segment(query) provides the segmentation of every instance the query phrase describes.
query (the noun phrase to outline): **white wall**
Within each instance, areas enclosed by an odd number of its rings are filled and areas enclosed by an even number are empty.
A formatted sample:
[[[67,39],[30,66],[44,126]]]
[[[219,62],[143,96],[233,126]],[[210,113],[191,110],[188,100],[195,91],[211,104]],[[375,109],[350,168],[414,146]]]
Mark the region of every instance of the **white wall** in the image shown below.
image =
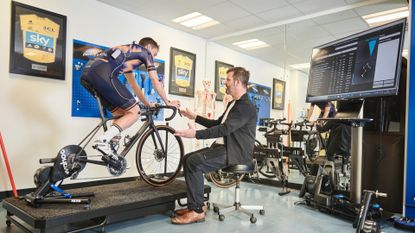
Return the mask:
[[[98,123],[98,119],[71,117],[72,69],[72,40],[77,39],[103,45],[111,46],[130,42],[145,36],[151,36],[161,44],[161,49],[158,58],[166,60],[166,68],[169,66],[169,47],[176,47],[197,54],[196,65],[196,89],[201,88],[201,81],[205,77],[214,81],[214,61],[219,60],[236,65],[245,67],[251,71],[251,81],[272,87],[272,78],[282,77],[283,72],[281,68],[212,43],[208,43],[203,39],[162,25],[124,11],[109,6],[93,0],[21,0],[21,2],[30,5],[68,16],[67,17],[66,78],[64,81],[13,74],[9,73],[9,58],[11,7],[11,0],[0,0],[0,28],[1,32],[0,43],[0,77],[0,130],[3,136],[17,188],[20,189],[33,187],[33,175],[36,169],[42,166],[37,162],[41,158],[55,157],[60,148],[69,144],[76,144]],[[109,176],[105,168],[89,164],[81,174],[80,178]],[[0,191],[11,190],[3,159],[0,157]],[[300,103],[296,99],[288,96],[294,96],[300,91],[295,89],[291,83],[291,79],[287,79],[287,97],[294,103]],[[136,176],[133,152],[129,154],[128,160],[132,168],[122,177]],[[186,120],[177,118],[170,124],[177,129],[186,127]],[[178,97],[186,105],[190,106],[193,102],[192,98]],[[192,150],[191,140],[185,140],[187,153]],[[272,111],[271,117],[282,117],[282,112]],[[303,77],[296,77],[297,84],[303,83]],[[140,126],[140,122],[131,128],[135,129]],[[93,150],[89,149],[88,154],[96,154]],[[169,75],[166,69],[166,78]],[[218,113],[222,112],[219,106]]]
[[[289,86],[291,95],[289,95],[291,105],[292,109],[291,111],[292,113],[292,118],[294,121],[298,119],[300,119],[300,117],[306,116],[308,107],[311,105],[305,102],[307,90],[308,80],[308,74],[303,72],[293,70],[289,72],[290,88]]]

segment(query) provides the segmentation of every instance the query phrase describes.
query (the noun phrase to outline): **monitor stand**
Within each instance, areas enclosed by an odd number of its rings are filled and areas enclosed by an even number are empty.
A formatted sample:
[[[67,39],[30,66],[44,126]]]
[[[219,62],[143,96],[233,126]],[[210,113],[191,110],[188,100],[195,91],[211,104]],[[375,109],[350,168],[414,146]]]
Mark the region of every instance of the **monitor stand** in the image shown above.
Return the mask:
[[[319,118],[322,120],[340,121],[346,123],[352,127],[351,132],[351,169],[350,192],[350,197],[353,202],[359,204],[361,203],[362,185],[362,156],[363,134],[363,126],[367,123],[373,121],[373,119],[363,118],[363,100],[351,100],[347,101],[338,101],[337,109],[338,110],[334,118]]]

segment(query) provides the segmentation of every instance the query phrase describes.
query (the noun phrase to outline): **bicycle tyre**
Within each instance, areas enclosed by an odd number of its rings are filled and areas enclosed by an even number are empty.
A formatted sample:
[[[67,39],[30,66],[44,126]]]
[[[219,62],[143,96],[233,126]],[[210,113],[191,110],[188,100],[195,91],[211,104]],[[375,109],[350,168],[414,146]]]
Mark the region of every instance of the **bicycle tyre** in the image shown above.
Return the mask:
[[[316,161],[319,156],[321,147],[318,137],[317,133],[311,133],[313,134],[309,134],[306,140],[306,152],[308,159],[312,162]]]
[[[274,172],[273,173],[272,168],[269,168],[266,163],[266,160],[263,160],[260,165],[258,169],[258,172],[262,175],[268,178],[276,178],[276,176]]]
[[[180,173],[182,165],[182,160],[184,153],[183,143],[180,137],[174,135],[175,131],[173,128],[165,125],[159,125],[155,127],[159,133],[164,146],[165,146],[166,153],[163,154],[161,150],[154,143],[154,139],[160,143],[155,135],[155,130],[151,128],[143,134],[138,143],[136,154],[136,166],[141,178],[147,183],[153,186],[157,186],[157,187],[166,185],[172,182]],[[173,165],[169,164],[171,161]],[[171,158],[168,161],[167,158]]]
[[[208,176],[211,182],[215,184],[217,187],[224,188],[228,188],[234,186],[236,183],[235,175],[236,174],[223,172],[220,170],[216,171],[213,171],[208,173]],[[243,174],[239,177],[239,181],[240,181],[244,178],[244,174]]]

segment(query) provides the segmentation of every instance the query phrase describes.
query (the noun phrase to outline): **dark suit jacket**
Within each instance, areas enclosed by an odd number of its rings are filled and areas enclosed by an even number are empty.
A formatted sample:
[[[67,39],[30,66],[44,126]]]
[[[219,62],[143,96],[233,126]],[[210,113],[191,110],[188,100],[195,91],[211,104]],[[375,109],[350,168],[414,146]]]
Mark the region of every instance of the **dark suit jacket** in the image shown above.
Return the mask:
[[[227,165],[246,164],[252,161],[252,156],[254,147],[256,130],[257,114],[255,107],[250,101],[247,92],[240,99],[236,101],[233,107],[228,114],[227,118],[222,125],[221,122],[224,114],[216,120],[207,119],[198,115],[196,118],[196,122],[208,128],[206,129],[196,131],[196,139],[206,139],[224,137],[225,144],[227,149]],[[228,103],[227,109],[230,105]]]

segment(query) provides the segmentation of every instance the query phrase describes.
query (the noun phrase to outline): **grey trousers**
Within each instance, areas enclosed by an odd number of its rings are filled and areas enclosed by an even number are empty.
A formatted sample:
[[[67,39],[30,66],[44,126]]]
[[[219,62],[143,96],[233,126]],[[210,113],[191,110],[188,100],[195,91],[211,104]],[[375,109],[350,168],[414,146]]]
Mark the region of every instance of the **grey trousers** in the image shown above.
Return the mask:
[[[194,210],[200,213],[204,204],[204,177],[203,173],[206,173],[211,171],[215,171],[220,169],[226,167],[226,147],[223,145],[213,144],[210,148],[206,148],[189,153],[184,156],[183,160],[184,174],[187,187],[187,199],[188,209]]]

